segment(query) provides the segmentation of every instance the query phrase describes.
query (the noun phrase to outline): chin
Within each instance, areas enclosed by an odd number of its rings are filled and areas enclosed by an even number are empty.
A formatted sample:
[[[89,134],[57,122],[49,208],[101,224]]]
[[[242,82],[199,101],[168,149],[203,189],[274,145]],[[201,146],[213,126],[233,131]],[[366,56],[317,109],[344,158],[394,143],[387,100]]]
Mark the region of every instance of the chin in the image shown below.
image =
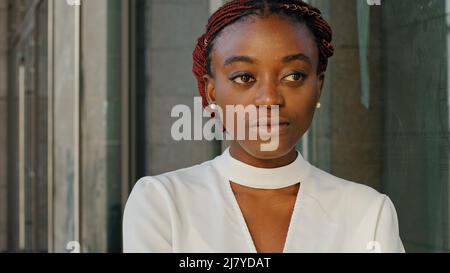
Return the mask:
[[[291,144],[292,143],[280,142],[276,143],[274,142],[252,141],[238,141],[239,145],[249,154],[254,157],[260,159],[276,159],[284,156],[295,148],[295,143]]]

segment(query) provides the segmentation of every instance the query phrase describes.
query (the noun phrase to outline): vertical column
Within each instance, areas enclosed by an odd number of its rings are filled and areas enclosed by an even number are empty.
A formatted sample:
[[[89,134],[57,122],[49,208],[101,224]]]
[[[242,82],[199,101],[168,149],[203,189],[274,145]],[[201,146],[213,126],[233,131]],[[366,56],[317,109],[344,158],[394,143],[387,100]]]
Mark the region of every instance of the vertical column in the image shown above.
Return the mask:
[[[357,29],[358,24],[356,0],[343,0],[338,2],[330,1],[331,12],[330,20],[334,33],[334,43],[336,50],[329,67],[330,93],[330,105],[331,171],[337,176],[369,185],[379,190],[381,189],[381,160],[380,154],[382,135],[381,89],[380,48],[380,6],[374,6],[368,7],[371,18],[370,35],[368,42],[368,49],[371,54],[367,59],[370,81],[368,88],[370,92],[370,105],[363,105],[361,97],[361,78],[360,59],[360,47]]]
[[[54,182],[53,193],[54,223],[53,227],[54,235],[54,250],[57,252],[67,252],[66,247],[68,243],[75,240],[75,210],[74,205],[75,165],[75,127],[76,114],[75,103],[75,94],[74,90],[76,77],[74,69],[75,49],[75,13],[74,6],[69,5],[67,1],[54,1],[54,72],[53,76],[54,94],[53,98],[54,106],[54,150]]]
[[[48,11],[47,34],[48,32],[47,41],[47,59],[48,68],[47,81],[48,86],[47,103],[47,246],[49,254],[54,252],[54,0],[48,0]]]
[[[325,81],[320,100],[321,104],[321,108],[316,110],[310,131],[309,143],[309,159],[313,164],[326,171],[331,171],[331,144],[330,133],[331,129],[330,118],[331,120],[330,113],[332,107],[330,99],[332,90],[330,85],[332,73],[331,68],[334,59],[330,59],[328,68],[325,75]],[[331,15],[331,5],[329,0],[310,0],[309,2],[320,9],[325,19],[330,23]]]
[[[73,83],[74,101],[73,99],[74,107],[74,122],[73,126],[74,138],[74,174],[73,187],[74,225],[74,241],[82,243],[81,241],[81,233],[80,190],[80,181],[81,177],[80,162],[81,153],[80,132],[81,128],[80,117],[81,113],[80,104],[80,74],[81,36],[81,5],[74,5],[74,54],[73,63],[74,79]]]
[[[123,0],[107,0],[107,26],[106,30],[107,36],[107,46],[106,75],[107,79],[106,94],[105,100],[109,106],[105,118],[107,121],[107,128],[105,142],[105,150],[107,158],[106,174],[106,179],[107,199],[104,208],[106,219],[106,224],[105,229],[107,230],[106,245],[105,251],[112,252],[121,252],[121,227],[122,197],[121,193],[122,181],[122,171],[127,171],[122,168],[122,160],[127,160],[122,155],[122,147],[125,149],[129,147],[123,138],[127,132],[122,131],[123,125],[121,121],[122,115],[128,115],[124,112],[122,99],[126,90],[121,89],[129,83],[122,83],[122,80],[127,80],[123,77],[128,67],[122,67],[124,61],[122,47],[126,41],[122,42],[122,30]]]
[[[122,74],[122,66],[127,61],[122,59],[123,54],[127,54],[126,50],[122,50],[123,43],[122,38],[122,1],[118,0],[83,1],[82,28],[82,71],[83,75],[82,134],[82,200],[82,247],[84,252],[121,252],[121,218],[122,198],[121,191],[123,179],[122,173],[127,171],[122,163],[122,153],[127,153],[126,126],[122,127],[122,123],[127,119],[126,114],[121,111],[125,103],[122,99],[127,95],[126,81],[127,75]]]
[[[183,104],[193,108],[193,97],[198,95],[195,79],[191,72],[192,68],[192,53],[196,40],[204,30],[208,18],[210,14],[210,0],[194,0],[192,1],[146,1],[146,36],[147,51],[146,64],[147,81],[146,118],[146,147],[147,175],[155,174],[193,165],[212,158],[220,148],[220,144],[215,142],[197,141],[189,141],[177,142],[172,139],[171,132],[171,127],[174,120],[170,117],[172,108],[176,105]]]
[[[448,127],[450,130],[450,110],[449,112],[450,106],[450,32],[447,32],[447,48],[446,52],[447,62],[447,75],[446,79],[447,83],[447,112],[449,116],[448,119],[449,124]],[[446,203],[447,211],[446,216],[448,229],[450,229],[450,180],[448,180],[446,195],[447,197]],[[447,29],[450,29],[450,1],[445,1],[446,17],[446,21]],[[450,251],[450,230],[445,237],[444,242],[446,248]],[[450,160],[447,160],[447,173],[447,177],[450,177]]]
[[[25,67],[22,62],[19,67],[18,74],[18,82],[19,104],[19,151],[18,178],[19,176],[18,183],[18,228],[19,250],[24,251],[26,242],[25,225],[26,212],[25,203],[25,174],[25,144],[25,108],[26,104],[25,99]]]
[[[130,70],[130,7],[133,5],[128,1],[121,1],[121,26],[122,24],[121,33],[121,97],[121,172],[121,198],[122,208],[124,208],[130,191],[130,127]]]
[[[105,206],[107,202],[107,175],[106,170],[108,160],[105,149],[107,145],[107,113],[111,107],[107,100],[107,1],[103,0],[83,1],[82,36],[83,77],[84,81],[83,88],[84,97],[83,108],[83,117],[82,144],[84,152],[82,156],[83,176],[83,217],[83,249],[88,252],[106,250],[106,210]]]
[[[7,175],[7,131],[7,75],[7,32],[7,0],[0,0],[0,253],[7,250]]]

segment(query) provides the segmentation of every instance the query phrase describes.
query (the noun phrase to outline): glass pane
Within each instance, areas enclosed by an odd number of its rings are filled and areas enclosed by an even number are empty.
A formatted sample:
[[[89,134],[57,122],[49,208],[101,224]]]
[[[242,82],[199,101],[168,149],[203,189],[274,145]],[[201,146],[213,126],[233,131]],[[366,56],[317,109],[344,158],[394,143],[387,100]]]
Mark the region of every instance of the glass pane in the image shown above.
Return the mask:
[[[381,5],[369,5],[364,1],[342,1],[316,0],[311,2],[318,6],[329,20],[334,32],[335,56],[331,59],[321,109],[316,115],[312,131],[313,144],[310,161],[340,177],[368,185],[390,196],[397,209],[401,236],[407,252],[421,251],[429,252],[440,251],[449,251],[449,167],[448,68],[448,30],[446,1],[414,1],[414,6],[407,0],[382,1]]]

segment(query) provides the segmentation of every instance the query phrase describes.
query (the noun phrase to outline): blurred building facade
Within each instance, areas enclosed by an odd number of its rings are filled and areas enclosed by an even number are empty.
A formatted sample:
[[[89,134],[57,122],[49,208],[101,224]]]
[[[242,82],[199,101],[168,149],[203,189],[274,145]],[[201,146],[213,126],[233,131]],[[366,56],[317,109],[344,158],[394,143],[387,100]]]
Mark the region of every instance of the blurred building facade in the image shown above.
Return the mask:
[[[0,251],[51,252],[69,252],[72,241],[79,242],[82,252],[121,252],[121,215],[128,194],[137,178],[193,165],[208,160],[221,153],[226,144],[216,141],[177,142],[172,140],[170,130],[173,120],[170,115],[172,107],[178,104],[192,105],[197,92],[195,80],[191,73],[192,53],[196,39],[202,32],[210,14],[222,4],[222,0],[107,0],[83,1],[47,0],[0,0]],[[381,6],[369,6],[366,1],[350,0],[309,0],[321,9],[333,28],[336,54],[331,60],[322,99],[322,108],[318,111],[311,129],[297,146],[313,164],[340,177],[369,185],[390,196],[397,208],[401,235],[407,251],[450,251],[449,105],[450,97],[448,48],[450,43],[448,34],[450,2],[438,0],[383,0]]]

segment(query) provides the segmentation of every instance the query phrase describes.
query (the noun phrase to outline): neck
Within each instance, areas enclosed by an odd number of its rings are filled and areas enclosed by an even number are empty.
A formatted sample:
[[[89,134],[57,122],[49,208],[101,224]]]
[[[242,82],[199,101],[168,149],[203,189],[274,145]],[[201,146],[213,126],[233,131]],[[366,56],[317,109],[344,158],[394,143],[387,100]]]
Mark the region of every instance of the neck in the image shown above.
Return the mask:
[[[255,167],[262,168],[276,168],[288,165],[295,161],[297,156],[297,152],[296,152],[295,148],[292,149],[287,153],[281,156],[274,158],[259,158],[249,153],[242,148],[238,143],[234,141],[230,146],[230,153],[232,157],[244,163]]]
[[[273,195],[297,195],[298,192],[300,187],[300,183],[294,184],[294,185],[282,188],[268,189],[264,189],[248,187],[232,181],[230,181],[230,184],[234,194],[237,195],[261,197],[269,197]]]

